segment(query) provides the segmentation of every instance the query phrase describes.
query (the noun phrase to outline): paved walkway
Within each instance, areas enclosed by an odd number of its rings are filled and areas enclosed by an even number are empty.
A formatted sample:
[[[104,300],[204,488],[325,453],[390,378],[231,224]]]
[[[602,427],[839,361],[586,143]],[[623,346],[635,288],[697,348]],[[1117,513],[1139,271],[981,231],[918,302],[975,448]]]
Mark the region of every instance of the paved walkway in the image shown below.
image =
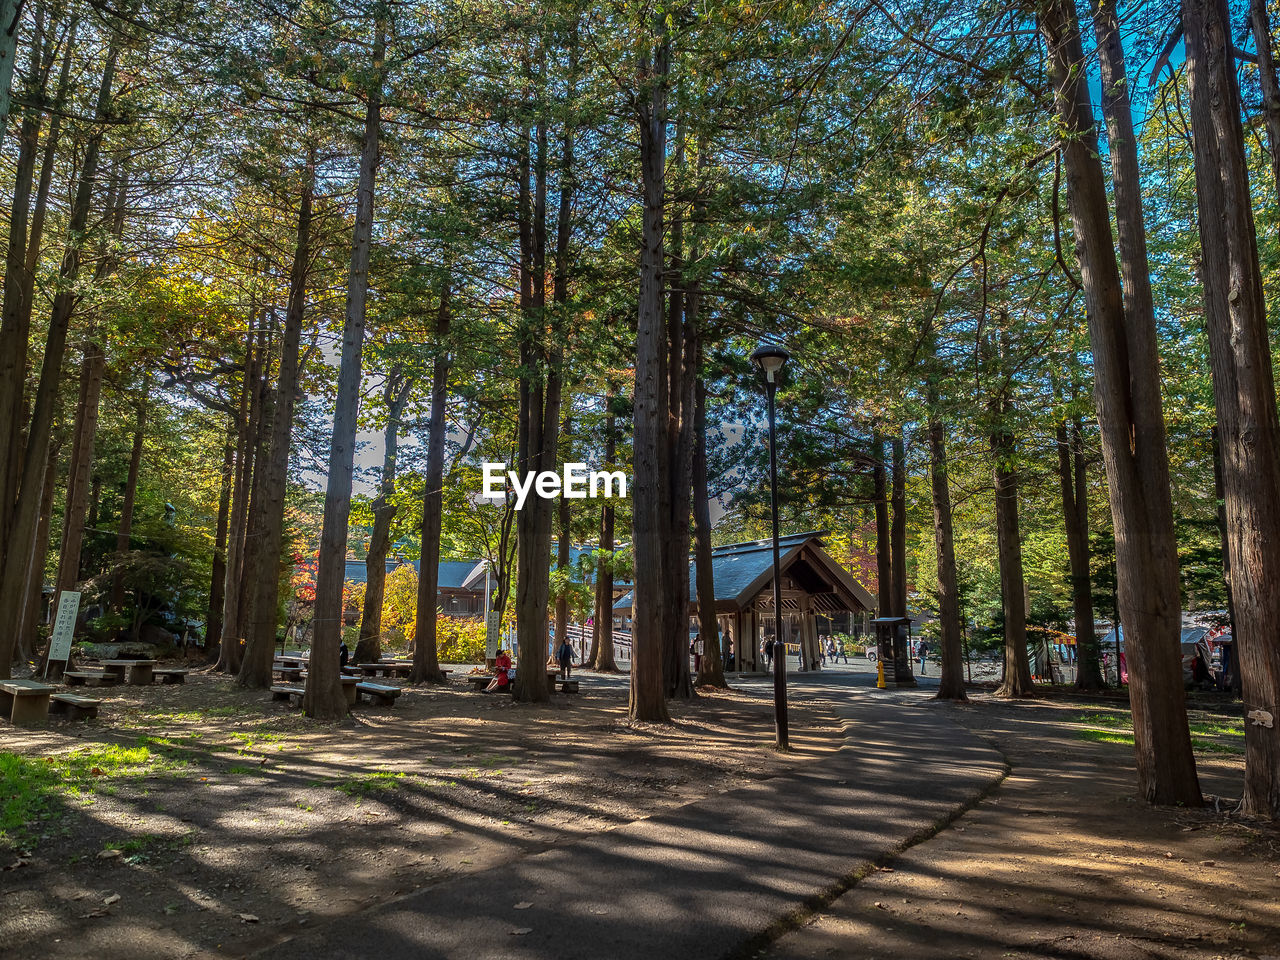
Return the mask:
[[[748,952],[770,928],[842,890],[849,879],[949,819],[1004,775],[1003,761],[991,747],[943,717],[923,692],[879,692],[829,673],[811,680],[796,680],[796,695],[831,704],[845,720],[846,745],[811,767],[704,800],[493,869],[436,885],[316,929],[262,953],[273,960],[362,959],[536,960],[674,960],[734,956]]]

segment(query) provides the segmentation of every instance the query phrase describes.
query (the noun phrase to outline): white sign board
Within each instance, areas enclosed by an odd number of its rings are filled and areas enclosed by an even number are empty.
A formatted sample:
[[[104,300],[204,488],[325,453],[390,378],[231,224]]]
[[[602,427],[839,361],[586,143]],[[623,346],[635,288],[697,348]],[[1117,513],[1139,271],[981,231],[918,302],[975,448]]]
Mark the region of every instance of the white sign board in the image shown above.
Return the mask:
[[[48,660],[65,662],[69,659],[81,596],[80,591],[61,591],[57,611],[52,630]]]
[[[496,611],[491,611],[487,614],[486,631],[486,659],[492,659],[496,658],[500,643],[500,614]]]

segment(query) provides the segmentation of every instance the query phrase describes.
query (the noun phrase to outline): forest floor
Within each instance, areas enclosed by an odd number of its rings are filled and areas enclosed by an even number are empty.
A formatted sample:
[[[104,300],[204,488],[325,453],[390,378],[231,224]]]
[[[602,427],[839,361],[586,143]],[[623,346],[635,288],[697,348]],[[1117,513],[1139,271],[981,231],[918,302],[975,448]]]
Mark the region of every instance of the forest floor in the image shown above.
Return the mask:
[[[770,945],[771,959],[1095,958],[1103,960],[1280,960],[1280,827],[1237,818],[1228,799],[1202,810],[1154,809],[1137,801],[1127,703],[1118,695],[1083,701],[1056,690],[1047,698],[1005,703],[977,690],[967,706],[932,701],[929,690],[874,692],[872,675],[855,664],[844,677],[815,678],[823,687],[792,691],[792,755],[773,753],[770,685],[743,683],[741,691],[674,705],[674,730],[626,724],[626,681],[583,674],[582,694],[534,707],[451,688],[408,689],[393,709],[361,707],[344,724],[316,727],[291,708],[215,676],[194,673],[186,686],[104,689],[103,720],[36,731],[5,729],[0,751],[0,906],[0,954],[59,960],[235,957],[376,903],[814,763],[843,741],[833,705],[839,696],[889,696],[912,710],[940,711],[993,744],[1010,764],[1011,774],[967,813],[864,877],[831,905]],[[1242,735],[1237,705],[1208,696],[1193,704],[1192,725],[1203,792],[1218,799],[1240,795]]]
[[[104,700],[99,721],[59,724],[39,731],[4,729],[0,759],[0,956],[110,960],[241,955],[291,933],[400,894],[632,821],[813,762],[841,743],[835,715],[797,703],[792,710],[794,754],[781,756],[772,750],[772,705],[765,694],[719,693],[674,706],[675,730],[626,723],[626,683],[585,674],[581,693],[533,707],[451,686],[405,690],[394,708],[359,707],[342,725],[315,726],[292,708],[215,675],[194,673],[185,685],[94,689]]]
[[[993,744],[1012,766],[1009,776],[973,808],[931,838],[876,869],[828,907],[776,941],[767,952],[768,960],[860,960],[940,960],[954,958],[1091,958],[1107,960],[1280,960],[1280,825],[1244,820],[1230,813],[1241,790],[1243,725],[1227,702],[1212,695],[1192,700],[1191,721],[1201,787],[1211,804],[1203,809],[1154,808],[1138,801],[1128,704],[1119,699],[1001,701],[982,693],[966,705],[929,703]]]

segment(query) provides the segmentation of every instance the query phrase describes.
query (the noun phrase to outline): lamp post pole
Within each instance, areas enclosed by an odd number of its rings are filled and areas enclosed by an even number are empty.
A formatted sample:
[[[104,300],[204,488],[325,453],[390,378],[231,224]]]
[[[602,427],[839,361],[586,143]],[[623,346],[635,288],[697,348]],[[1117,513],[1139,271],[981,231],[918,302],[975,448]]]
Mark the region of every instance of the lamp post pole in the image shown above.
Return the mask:
[[[772,528],[774,631],[774,691],[776,748],[782,751],[789,748],[786,682],[786,648],[784,640],[781,601],[778,494],[777,469],[775,399],[778,372],[790,356],[786,349],[777,345],[762,345],[753,352],[751,359],[765,375],[769,431],[770,481]]]

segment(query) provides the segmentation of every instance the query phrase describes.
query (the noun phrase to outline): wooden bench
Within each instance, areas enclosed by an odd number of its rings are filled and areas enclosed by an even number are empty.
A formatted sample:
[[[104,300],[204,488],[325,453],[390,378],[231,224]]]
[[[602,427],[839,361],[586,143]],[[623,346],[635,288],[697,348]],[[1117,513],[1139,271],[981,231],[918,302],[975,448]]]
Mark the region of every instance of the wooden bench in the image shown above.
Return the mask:
[[[302,682],[305,679],[306,671],[304,667],[298,666],[278,666],[273,669],[280,675],[280,680],[290,683]]]
[[[120,683],[119,679],[114,675],[107,674],[101,671],[78,670],[74,671],[63,671],[62,680],[69,686],[111,686]]]
[[[271,686],[270,690],[273,700],[288,700],[293,702],[296,697],[296,705],[300,705],[305,692],[305,688],[301,686],[280,684]]]
[[[156,660],[105,660],[100,663],[104,673],[116,675],[120,680],[124,680],[127,672],[127,680],[129,685],[140,686],[147,686],[151,684],[153,679],[153,672]]]
[[[81,720],[97,717],[100,704],[100,700],[69,693],[55,693],[51,695],[50,713],[64,713],[72,720]]]
[[[579,680],[575,679],[560,679],[555,682],[560,687],[560,691],[565,694],[574,693],[579,693]]]
[[[380,705],[393,706],[396,699],[402,692],[401,688],[388,685],[365,682],[359,682],[355,687],[358,697],[364,697],[372,701],[376,700]]]
[[[154,679],[158,679],[163,684],[185,684],[186,675],[190,672],[189,668],[153,668],[153,675]]]
[[[51,694],[57,689],[50,685],[30,680],[9,680],[0,682],[0,714],[6,715],[15,726],[44,726],[47,722]]]

